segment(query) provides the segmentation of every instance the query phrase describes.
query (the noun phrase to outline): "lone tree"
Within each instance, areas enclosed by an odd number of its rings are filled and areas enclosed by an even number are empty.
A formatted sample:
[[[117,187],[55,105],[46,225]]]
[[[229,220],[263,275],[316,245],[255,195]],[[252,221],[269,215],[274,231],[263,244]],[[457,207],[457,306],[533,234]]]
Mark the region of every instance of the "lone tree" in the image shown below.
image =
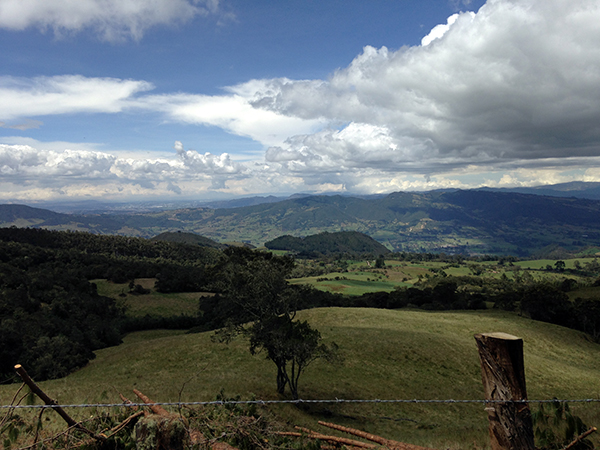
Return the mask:
[[[215,333],[216,340],[227,343],[236,336],[241,335],[248,339],[250,352],[254,355],[262,352],[277,366],[277,392],[283,395],[285,387],[289,386],[292,397],[298,399],[298,384],[301,373],[316,359],[325,359],[332,362],[338,358],[337,344],[333,343],[329,345],[323,343],[320,332],[312,327],[305,321],[295,320],[296,312],[307,292],[298,286],[290,286],[286,280],[295,263],[288,257],[278,257],[268,253],[254,252],[246,249],[232,248],[227,251],[229,258],[219,272],[223,297],[221,301],[229,303],[234,307],[229,309],[236,311],[225,327]]]
[[[269,359],[277,366],[277,393],[284,394],[286,384],[290,389],[293,398],[298,400],[298,382],[301,374],[308,365],[315,360],[321,358],[331,359],[336,356],[337,345],[333,344],[329,346],[321,342],[322,338],[320,332],[312,327],[305,321],[295,321],[285,315],[268,318],[254,323],[247,329],[250,346],[250,353],[255,354],[264,351]]]
[[[560,260],[557,260],[554,265],[557,271],[562,272],[564,271],[566,267],[566,263],[564,261]]]

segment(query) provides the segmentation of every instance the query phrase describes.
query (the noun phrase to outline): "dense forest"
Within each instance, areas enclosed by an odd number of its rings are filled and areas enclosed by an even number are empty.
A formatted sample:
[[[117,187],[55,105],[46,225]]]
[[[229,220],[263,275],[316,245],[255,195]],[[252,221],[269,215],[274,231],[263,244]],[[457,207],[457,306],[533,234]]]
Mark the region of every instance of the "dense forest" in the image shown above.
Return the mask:
[[[343,253],[349,254],[356,253],[362,254],[367,253],[374,255],[383,255],[391,252],[387,248],[367,235],[363,233],[351,231],[345,231],[341,232],[325,232],[301,238],[288,235],[282,236],[271,241],[265,243],[265,247],[272,250],[283,250],[295,252],[298,257],[318,257],[328,255]]]
[[[200,290],[206,283],[205,268],[223,257],[220,251],[192,245],[181,245],[115,236],[101,236],[78,232],[60,232],[35,229],[3,228],[0,232],[0,381],[9,379],[17,362],[31,367],[32,375],[39,379],[60,377],[89,362],[95,349],[120,343],[122,333],[128,326],[124,313],[114,299],[99,296],[95,285],[88,280],[103,278],[119,283],[142,277],[155,277],[157,288],[164,292]]]
[[[59,378],[86,364],[99,348],[119,344],[124,333],[134,330],[157,328],[178,328],[196,331],[216,330],[232,323],[241,324],[251,321],[264,312],[254,307],[272,296],[272,311],[285,310],[292,318],[294,311],[316,307],[420,308],[428,310],[498,308],[517,311],[532,318],[582,330],[595,340],[600,339],[600,305],[596,299],[569,299],[567,293],[577,288],[578,282],[570,274],[596,279],[600,270],[600,264],[594,259],[573,269],[565,270],[564,263],[547,269],[561,275],[560,281],[544,281],[532,278],[528,271],[516,271],[512,277],[477,277],[477,263],[495,256],[469,258],[459,255],[398,253],[386,255],[386,259],[405,261],[436,261],[445,263],[447,268],[469,263],[473,274],[468,276],[448,276],[443,268],[433,270],[410,286],[402,286],[390,292],[377,292],[354,296],[329,293],[305,284],[289,284],[288,279],[310,269],[293,258],[242,247],[219,249],[190,244],[75,232],[65,232],[10,227],[0,229],[0,382],[10,382],[15,363],[27,365],[35,379]],[[129,283],[133,291],[141,287],[133,283],[138,278],[155,279],[155,291],[166,293],[181,292],[208,292],[212,295],[198,294],[198,311],[195,315],[164,317],[130,317],[117,299],[100,296],[92,280],[104,279],[116,283]],[[320,260],[316,267],[330,266],[336,270],[345,270],[347,255],[339,254]],[[498,265],[510,265],[517,260],[511,256],[496,259]],[[383,271],[384,259],[378,259],[372,271]]]

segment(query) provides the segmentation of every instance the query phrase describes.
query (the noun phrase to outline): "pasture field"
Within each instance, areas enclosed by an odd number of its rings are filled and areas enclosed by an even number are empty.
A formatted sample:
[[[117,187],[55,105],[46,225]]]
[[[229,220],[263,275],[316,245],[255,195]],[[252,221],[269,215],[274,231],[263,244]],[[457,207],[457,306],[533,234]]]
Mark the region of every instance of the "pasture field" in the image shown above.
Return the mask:
[[[377,273],[356,271],[346,273],[334,272],[318,277],[308,277],[290,280],[290,284],[309,284],[318,289],[330,292],[348,295],[361,295],[368,292],[384,291],[389,292],[393,290],[396,286],[403,286],[409,284],[391,279],[382,273]]]
[[[118,302],[126,307],[126,314],[131,317],[142,317],[147,315],[165,317],[182,314],[186,315],[195,316],[198,311],[198,299],[204,295],[214,295],[210,293],[163,293],[157,292],[154,288],[155,278],[141,278],[133,281],[151,292],[147,294],[137,294],[129,293],[129,283],[115,283],[105,280],[92,280],[97,286],[99,295],[107,296],[118,300]]]
[[[489,278],[499,278],[504,275],[511,280],[527,271],[533,281],[561,281],[566,277],[592,284],[592,280],[573,272],[576,268],[576,260],[581,266],[592,259],[589,258],[564,259],[566,272],[550,271],[546,270],[547,266],[553,267],[557,260],[543,259],[518,261],[510,265],[499,265],[497,261],[450,263],[434,261],[418,262],[391,260],[385,260],[384,268],[376,268],[374,261],[348,261],[348,267],[346,272],[332,272],[322,275],[290,279],[291,284],[309,284],[320,290],[348,295],[361,295],[365,293],[381,291],[389,292],[398,287],[413,285],[423,278],[435,276],[437,272],[442,271],[449,276],[479,276]]]
[[[600,345],[591,342],[581,333],[498,310],[453,312],[436,312],[342,308],[322,308],[298,312],[298,316],[320,330],[326,342],[336,341],[345,360],[341,365],[330,365],[318,360],[306,370],[300,381],[300,397],[306,399],[483,399],[483,392],[478,355],[473,335],[480,332],[502,331],[523,338],[527,386],[530,399],[569,399],[600,398],[597,380],[600,372]],[[156,330],[129,334],[119,346],[99,350],[95,359],[82,369],[64,378],[39,383],[43,390],[63,404],[120,402],[119,392],[133,400],[132,389],[137,388],[157,402],[196,401],[213,401],[221,390],[226,397],[238,396],[242,399],[283,399],[275,391],[275,366],[262,355],[252,356],[243,340],[235,340],[229,346],[211,341],[212,333],[184,334],[180,331]],[[295,424],[323,431],[316,420],[326,420],[406,442],[442,449],[488,449],[487,417],[482,404],[432,403],[323,403],[310,405],[273,405],[264,407],[281,429],[292,429]],[[596,403],[571,403],[572,410],[591,426],[600,425],[600,405]],[[0,403],[8,404],[18,385],[2,385],[0,389]],[[67,411],[78,420],[103,411],[74,408]],[[65,426],[48,411],[44,416],[58,427]],[[37,412],[23,410],[23,414],[37,415]]]
[[[539,270],[544,269],[548,266],[554,267],[554,264],[558,261],[555,259],[540,259],[536,260],[530,260],[518,261],[513,264],[521,267],[525,269],[530,269]],[[567,269],[575,269],[575,262],[578,261],[581,263],[585,263],[587,258],[575,258],[573,259],[564,259],[565,267]]]

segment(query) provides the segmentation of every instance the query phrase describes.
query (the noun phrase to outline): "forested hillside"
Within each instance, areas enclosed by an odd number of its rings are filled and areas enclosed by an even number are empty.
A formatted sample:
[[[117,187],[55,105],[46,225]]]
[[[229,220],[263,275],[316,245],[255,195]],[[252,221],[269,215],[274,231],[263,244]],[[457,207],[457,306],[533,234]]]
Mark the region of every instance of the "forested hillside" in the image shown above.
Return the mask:
[[[169,242],[201,245],[199,246],[208,247],[222,249],[227,247],[226,245],[218,243],[211,239],[193,233],[183,232],[164,232],[152,238],[151,237],[151,241],[164,241]]]
[[[292,258],[275,256],[266,252],[256,252],[243,247],[221,250],[197,245],[77,232],[64,232],[39,229],[1,228],[0,234],[0,383],[11,380],[14,365],[18,363],[28,366],[31,374],[38,380],[61,377],[86,364],[99,348],[119,344],[123,333],[134,330],[158,328],[211,329],[223,326],[227,320],[237,319],[241,324],[256,318],[246,309],[240,308],[238,302],[243,288],[251,298],[265,299],[265,291],[279,296],[294,265]],[[196,314],[182,315],[174,311],[169,315],[136,317],[129,316],[120,300],[122,296],[143,294],[147,289],[134,282],[138,279],[154,279],[153,290],[164,294],[182,292],[207,292],[216,294],[199,302]],[[327,303],[323,298],[336,297],[305,286],[288,286],[287,290],[296,310]],[[117,298],[98,295],[97,285],[91,280],[107,280],[111,283],[128,285]]]
[[[204,276],[206,266],[217,262],[222,256],[218,250],[205,248],[148,241],[144,239],[115,236],[102,236],[78,232],[60,232],[36,229],[3,228],[0,233],[0,382],[10,378],[16,363],[27,364],[38,379],[61,377],[73,370],[86,364],[93,356],[93,350],[120,343],[122,330],[126,325],[124,311],[114,299],[98,295],[96,287],[90,280],[104,278],[119,283],[142,277],[156,277],[156,287],[164,292],[183,290],[199,290],[208,282]]]
[[[265,247],[272,250],[285,250],[297,253],[300,256],[320,256],[336,254],[368,254],[377,256],[387,254],[390,250],[365,234],[357,232],[346,231],[333,233],[325,232],[309,236],[303,238],[286,235],[265,243]]]

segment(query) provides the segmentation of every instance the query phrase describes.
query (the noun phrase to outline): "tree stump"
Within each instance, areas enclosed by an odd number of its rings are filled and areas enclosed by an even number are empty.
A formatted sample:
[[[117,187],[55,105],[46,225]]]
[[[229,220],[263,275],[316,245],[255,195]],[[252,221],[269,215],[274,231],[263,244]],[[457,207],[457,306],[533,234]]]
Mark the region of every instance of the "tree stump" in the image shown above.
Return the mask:
[[[492,450],[535,450],[531,413],[528,404],[514,401],[527,400],[523,356],[523,340],[505,333],[487,333],[475,335],[481,361],[482,377],[486,399],[495,401],[486,404],[486,411],[488,412],[489,428]]]

